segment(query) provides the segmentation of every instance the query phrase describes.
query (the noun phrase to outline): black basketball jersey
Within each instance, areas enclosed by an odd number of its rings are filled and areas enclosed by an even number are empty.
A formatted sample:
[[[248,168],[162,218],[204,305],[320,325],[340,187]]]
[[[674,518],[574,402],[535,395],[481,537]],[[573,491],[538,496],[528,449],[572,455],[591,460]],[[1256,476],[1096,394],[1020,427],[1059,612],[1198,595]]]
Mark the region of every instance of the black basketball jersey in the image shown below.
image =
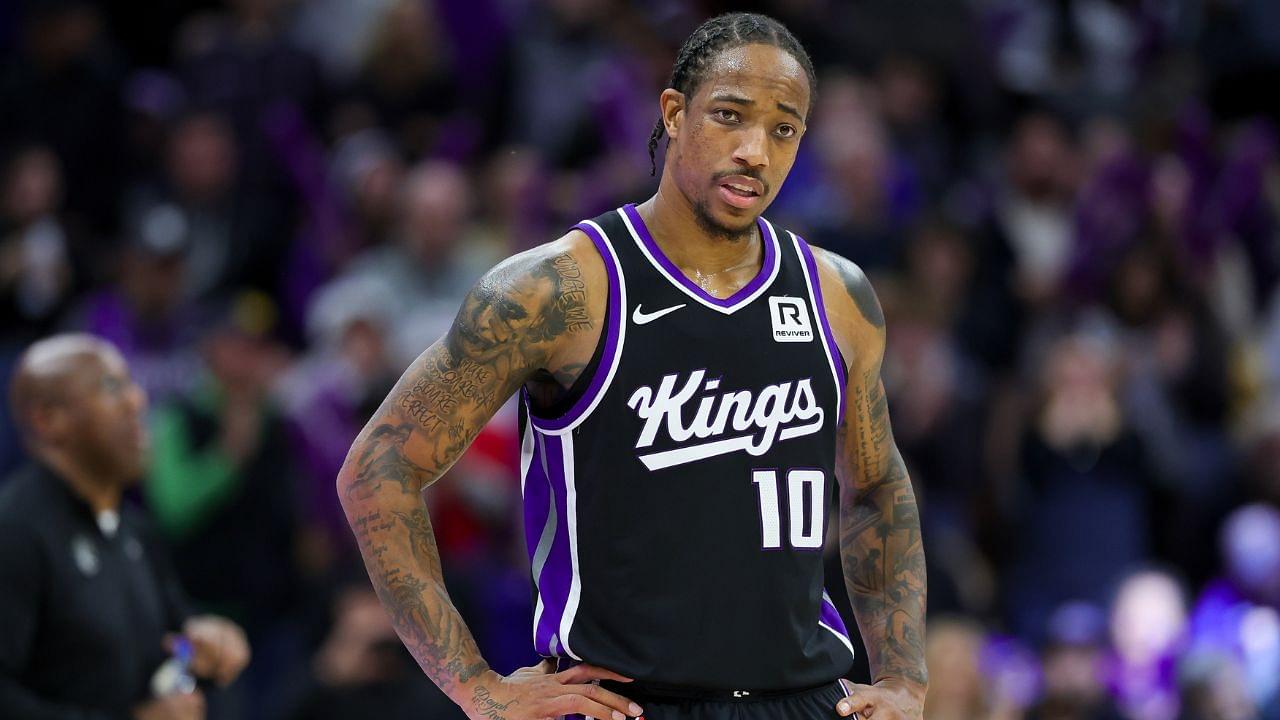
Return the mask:
[[[758,276],[728,299],[715,298],[687,279],[654,242],[633,205],[576,225],[590,237],[603,259],[609,281],[606,321],[593,365],[575,387],[586,387],[569,409],[555,417],[540,417],[523,395],[521,466],[527,540],[535,592],[534,643],[540,655],[591,662],[645,682],[702,688],[775,690],[814,686],[845,675],[852,665],[853,649],[844,626],[823,587],[822,547],[828,522],[834,520],[836,432],[843,406],[845,368],[826,318],[812,253],[802,239],[759,219],[764,259]]]

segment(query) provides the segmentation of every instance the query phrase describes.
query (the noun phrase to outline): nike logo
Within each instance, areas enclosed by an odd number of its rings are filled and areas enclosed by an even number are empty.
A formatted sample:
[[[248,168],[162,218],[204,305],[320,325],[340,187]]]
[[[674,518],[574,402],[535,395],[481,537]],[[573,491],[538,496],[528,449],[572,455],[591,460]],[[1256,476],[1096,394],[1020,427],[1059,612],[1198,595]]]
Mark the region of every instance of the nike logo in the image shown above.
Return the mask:
[[[637,325],[643,325],[653,321],[686,306],[683,303],[678,305],[673,306],[649,313],[642,312],[642,306],[638,305],[635,309],[632,316],[633,322]]]

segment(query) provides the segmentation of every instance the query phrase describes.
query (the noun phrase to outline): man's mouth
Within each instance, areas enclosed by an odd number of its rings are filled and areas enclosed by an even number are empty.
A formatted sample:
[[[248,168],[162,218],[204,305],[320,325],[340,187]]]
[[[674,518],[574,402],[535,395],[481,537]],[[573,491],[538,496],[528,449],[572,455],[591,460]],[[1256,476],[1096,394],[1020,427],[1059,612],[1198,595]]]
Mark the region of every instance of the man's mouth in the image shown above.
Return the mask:
[[[720,178],[719,186],[720,190],[719,195],[726,203],[736,208],[745,209],[755,204],[764,193],[764,186],[759,180],[741,175]]]

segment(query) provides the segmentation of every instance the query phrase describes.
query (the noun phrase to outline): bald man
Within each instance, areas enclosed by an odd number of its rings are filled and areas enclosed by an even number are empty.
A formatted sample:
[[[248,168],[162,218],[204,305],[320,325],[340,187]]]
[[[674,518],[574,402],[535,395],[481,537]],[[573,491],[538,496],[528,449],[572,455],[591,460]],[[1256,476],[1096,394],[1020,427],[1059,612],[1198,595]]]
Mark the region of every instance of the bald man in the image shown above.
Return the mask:
[[[231,621],[213,616],[190,617],[172,569],[163,559],[138,512],[121,504],[122,492],[142,475],[148,442],[144,421],[147,397],[131,377],[121,354],[108,343],[87,335],[60,335],[33,344],[21,358],[11,386],[12,411],[33,462],[0,488],[0,717],[15,720],[198,720],[205,717],[204,697],[199,690],[154,696],[152,677],[185,636],[193,651],[192,673],[224,686],[235,678],[248,662],[249,650],[243,632]]]

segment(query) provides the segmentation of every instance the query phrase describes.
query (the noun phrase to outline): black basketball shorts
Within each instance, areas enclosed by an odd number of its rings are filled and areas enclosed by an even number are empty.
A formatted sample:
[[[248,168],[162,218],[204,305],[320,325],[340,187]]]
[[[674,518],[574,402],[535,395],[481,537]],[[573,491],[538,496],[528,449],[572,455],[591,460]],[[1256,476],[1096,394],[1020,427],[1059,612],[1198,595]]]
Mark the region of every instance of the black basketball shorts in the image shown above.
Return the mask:
[[[816,687],[792,692],[778,692],[759,694],[743,691],[720,694],[716,697],[694,698],[680,698],[651,694],[628,683],[601,683],[644,707],[644,720],[845,720],[836,711],[836,704],[848,694],[840,680]],[[569,715],[564,720],[583,720],[581,715]]]

